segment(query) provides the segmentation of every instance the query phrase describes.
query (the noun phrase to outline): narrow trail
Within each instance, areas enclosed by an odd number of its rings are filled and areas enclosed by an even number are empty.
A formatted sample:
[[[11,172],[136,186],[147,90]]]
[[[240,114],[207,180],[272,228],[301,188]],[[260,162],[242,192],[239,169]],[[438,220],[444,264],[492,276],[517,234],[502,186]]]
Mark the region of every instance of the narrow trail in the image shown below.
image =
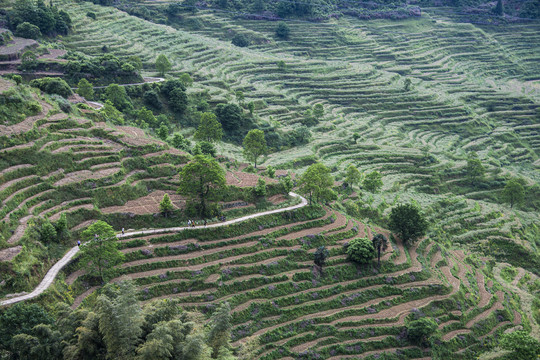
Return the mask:
[[[79,251],[79,247],[75,246],[65,254],[63,258],[58,261],[47,273],[41,282],[31,293],[6,300],[0,301],[0,306],[10,305],[22,301],[34,298],[44,292],[53,282],[59,272],[64,266],[68,264]],[[293,197],[299,197],[302,203],[285,208],[268,211],[249,215],[239,218],[230,220],[225,222],[207,225],[206,228],[217,228],[234,224],[259,217],[293,210],[301,208],[308,204],[307,200],[303,197],[295,193],[291,192],[288,194]],[[157,234],[162,233],[182,231],[190,228],[187,227],[176,227],[174,228],[166,228],[151,230],[136,231],[117,235],[118,238],[128,237],[136,235]]]

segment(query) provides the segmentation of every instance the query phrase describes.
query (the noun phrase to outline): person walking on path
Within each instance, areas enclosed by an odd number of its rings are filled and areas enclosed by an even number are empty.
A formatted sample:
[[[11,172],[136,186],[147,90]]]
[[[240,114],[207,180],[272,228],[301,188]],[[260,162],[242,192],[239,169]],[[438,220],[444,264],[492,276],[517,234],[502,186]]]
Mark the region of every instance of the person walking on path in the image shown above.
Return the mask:
[[[195,221],[192,220],[191,222],[192,226],[193,229],[195,226]]]
[[[191,220],[188,220],[188,227],[191,227]]]
[[[77,244],[80,248],[81,243],[80,239],[79,241],[78,239]]]
[[[122,228],[122,235],[124,235],[125,231],[124,232],[124,228]]]
[[[205,228],[207,225],[207,221],[208,220],[204,219],[204,224]]]

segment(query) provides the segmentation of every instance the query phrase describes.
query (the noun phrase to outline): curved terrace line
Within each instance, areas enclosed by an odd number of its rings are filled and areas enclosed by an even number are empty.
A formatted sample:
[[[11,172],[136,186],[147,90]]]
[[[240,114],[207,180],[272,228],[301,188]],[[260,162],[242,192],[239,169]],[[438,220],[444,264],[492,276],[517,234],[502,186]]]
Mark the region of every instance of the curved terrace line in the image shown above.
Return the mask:
[[[43,293],[53,282],[60,270],[72,260],[79,251],[79,246],[75,246],[67,252],[47,273],[41,282],[31,293],[9,299],[8,300],[0,301],[0,306],[10,305],[18,302],[34,298]],[[272,210],[245,216],[220,223],[210,224],[205,227],[199,226],[196,228],[216,228],[242,222],[251,219],[259,217],[302,208],[308,204],[307,200],[302,196],[291,191],[289,195],[293,197],[299,197],[302,203],[285,208]],[[174,232],[180,231],[193,228],[185,226],[186,227],[178,227],[136,231],[123,234],[117,234],[118,238],[128,237],[136,235],[156,234]]]

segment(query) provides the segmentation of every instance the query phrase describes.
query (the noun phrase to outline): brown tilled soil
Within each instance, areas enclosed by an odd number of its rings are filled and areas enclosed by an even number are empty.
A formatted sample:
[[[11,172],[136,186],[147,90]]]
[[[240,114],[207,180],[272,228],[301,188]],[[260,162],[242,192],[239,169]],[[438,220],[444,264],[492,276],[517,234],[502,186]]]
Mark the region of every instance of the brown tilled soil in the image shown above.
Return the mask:
[[[504,294],[502,291],[498,291],[496,295],[498,299],[497,300],[495,304],[489,309],[476,316],[476,317],[467,322],[466,326],[467,328],[471,328],[474,324],[486,318],[490,315],[495,311],[498,310],[502,310],[504,307],[501,302],[504,298]]]
[[[476,273],[476,279],[479,291],[479,293],[480,299],[478,304],[477,305],[478,308],[482,308],[486,306],[489,302],[492,296],[489,292],[486,291],[484,281],[485,281],[483,273],[479,270],[477,268]]]
[[[455,330],[443,335],[442,338],[443,341],[447,341],[453,338],[458,335],[462,334],[466,334],[471,332],[471,330],[467,329],[457,329],[459,330]]]
[[[10,261],[17,255],[22,251],[22,246],[20,245],[18,246],[17,246],[0,250],[0,261]]]
[[[394,353],[399,350],[399,351],[408,349],[415,348],[414,346],[406,346],[408,347],[396,348],[388,348],[370,351],[361,354],[355,355],[340,355],[331,357],[326,360],[328,360],[354,359],[360,359],[369,356],[378,354],[389,353]]]
[[[159,205],[162,200],[166,192],[169,196],[175,209],[184,208],[185,206],[186,198],[177,194],[173,191],[169,191],[157,190],[146,196],[133,200],[128,201],[124,206],[114,206],[101,209],[102,213],[108,214],[113,213],[132,213],[138,215],[159,213],[160,209]]]
[[[54,185],[58,187],[80,182],[87,180],[96,180],[104,178],[113,175],[117,173],[122,170],[119,168],[109,168],[93,172],[88,170],[84,170],[65,174],[64,178],[56,182]]]

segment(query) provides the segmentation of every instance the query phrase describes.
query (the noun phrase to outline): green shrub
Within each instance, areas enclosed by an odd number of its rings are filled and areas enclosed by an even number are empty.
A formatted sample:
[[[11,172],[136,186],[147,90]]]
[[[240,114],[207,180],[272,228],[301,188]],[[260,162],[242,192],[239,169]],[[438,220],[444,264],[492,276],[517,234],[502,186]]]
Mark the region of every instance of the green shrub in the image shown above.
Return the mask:
[[[44,77],[44,78],[32,80],[30,83],[30,86],[38,88],[43,91],[50,94],[57,94],[65,98],[69,97],[73,93],[70,87],[64,80],[60,78],[48,77]]]
[[[36,39],[41,36],[41,32],[38,26],[36,26],[28,22],[24,22],[20,24],[19,24],[16,29],[15,34],[17,36],[30,39]]]

